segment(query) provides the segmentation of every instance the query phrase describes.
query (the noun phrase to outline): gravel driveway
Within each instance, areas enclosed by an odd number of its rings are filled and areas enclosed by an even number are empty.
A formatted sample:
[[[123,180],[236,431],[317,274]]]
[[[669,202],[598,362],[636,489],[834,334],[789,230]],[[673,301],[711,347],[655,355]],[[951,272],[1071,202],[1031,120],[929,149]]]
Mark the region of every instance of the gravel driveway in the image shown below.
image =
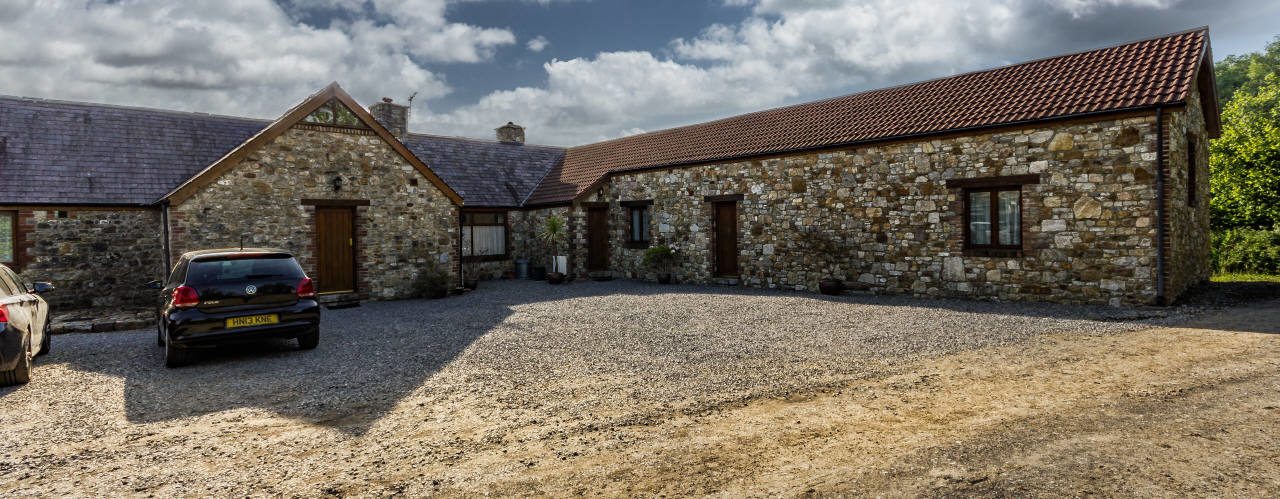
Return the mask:
[[[1135,313],[1098,308],[864,297],[828,298],[812,294],[615,282],[580,282],[558,287],[532,282],[485,282],[479,291],[445,300],[370,303],[358,308],[326,311],[320,348],[309,352],[296,351],[285,341],[216,350],[185,369],[166,370],[151,331],[56,336],[52,355],[38,360],[30,385],[0,390],[0,494],[228,494],[421,493],[461,487],[482,474],[504,472],[537,463],[493,461],[466,468],[453,465],[517,442],[603,442],[610,428],[652,424],[674,415],[695,415],[761,396],[782,396],[888,372],[915,358],[1016,342],[1044,333],[1070,331],[1102,334],[1143,327]]]

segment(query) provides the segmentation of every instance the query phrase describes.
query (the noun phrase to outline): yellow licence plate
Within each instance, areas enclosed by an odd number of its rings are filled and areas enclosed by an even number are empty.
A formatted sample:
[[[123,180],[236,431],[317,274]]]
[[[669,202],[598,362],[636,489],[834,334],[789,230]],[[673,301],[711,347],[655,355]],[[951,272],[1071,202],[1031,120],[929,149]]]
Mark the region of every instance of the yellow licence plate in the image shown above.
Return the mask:
[[[278,324],[279,320],[277,314],[269,314],[265,315],[261,315],[237,317],[226,319],[226,327],[231,328],[262,325]]]

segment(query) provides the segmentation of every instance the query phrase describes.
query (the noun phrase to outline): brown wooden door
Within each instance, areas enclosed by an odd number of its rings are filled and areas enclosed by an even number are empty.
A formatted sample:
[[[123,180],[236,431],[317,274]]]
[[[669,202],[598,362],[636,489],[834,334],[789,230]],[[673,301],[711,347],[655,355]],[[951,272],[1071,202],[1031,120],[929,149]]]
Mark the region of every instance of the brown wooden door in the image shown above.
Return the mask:
[[[353,209],[348,207],[316,207],[316,245],[317,273],[316,280],[318,293],[347,292],[355,291],[354,219]]]
[[[608,240],[608,208],[588,208],[588,255],[587,270],[592,271],[601,271],[608,270],[609,262],[608,253],[609,249]]]
[[[714,206],[715,248],[715,276],[726,277],[738,275],[738,230],[737,223],[736,202],[718,202]]]

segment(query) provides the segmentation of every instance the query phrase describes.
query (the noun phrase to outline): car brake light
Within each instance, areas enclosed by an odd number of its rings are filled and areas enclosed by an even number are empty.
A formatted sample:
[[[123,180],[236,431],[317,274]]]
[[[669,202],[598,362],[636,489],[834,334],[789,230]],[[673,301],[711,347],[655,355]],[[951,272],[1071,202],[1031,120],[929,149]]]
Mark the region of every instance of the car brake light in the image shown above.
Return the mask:
[[[0,329],[3,329],[9,320],[7,309],[6,305],[0,305]]]
[[[300,298],[311,298],[316,296],[313,280],[308,277],[303,277],[297,287],[297,296]]]
[[[185,285],[183,285],[174,289],[172,296],[172,306],[179,308],[186,308],[196,306],[200,300],[198,292],[195,289]]]

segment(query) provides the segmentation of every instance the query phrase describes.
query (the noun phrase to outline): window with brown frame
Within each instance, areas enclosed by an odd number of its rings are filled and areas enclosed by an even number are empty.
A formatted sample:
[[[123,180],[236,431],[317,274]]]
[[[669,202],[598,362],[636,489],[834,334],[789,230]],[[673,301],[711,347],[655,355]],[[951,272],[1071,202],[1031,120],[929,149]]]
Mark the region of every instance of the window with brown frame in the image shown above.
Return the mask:
[[[1021,186],[1005,186],[1000,187],[968,188],[964,190],[965,214],[965,248],[979,250],[1022,250]]]
[[[624,247],[631,249],[641,249],[648,248],[651,243],[651,209],[653,200],[631,200],[629,201],[620,201],[619,205],[625,208],[628,230]]]
[[[508,236],[507,215],[506,211],[477,211],[462,213],[462,257],[467,260],[502,260],[507,258],[507,240]]]
[[[1195,207],[1198,201],[1197,196],[1197,175],[1198,165],[1196,145],[1196,137],[1193,135],[1188,135],[1187,140],[1187,202],[1188,206]]]
[[[17,212],[13,211],[0,211],[0,263],[7,265],[12,266],[16,263],[17,247],[16,249],[17,231]]]

